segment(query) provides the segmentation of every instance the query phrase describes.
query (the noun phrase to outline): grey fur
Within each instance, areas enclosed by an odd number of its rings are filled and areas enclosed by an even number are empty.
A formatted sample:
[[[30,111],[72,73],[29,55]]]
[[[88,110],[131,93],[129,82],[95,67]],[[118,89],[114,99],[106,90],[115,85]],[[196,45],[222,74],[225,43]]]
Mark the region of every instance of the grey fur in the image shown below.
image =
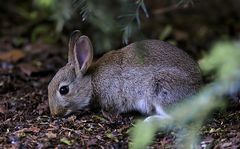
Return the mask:
[[[188,55],[183,51],[165,42],[156,40],[146,40],[131,44],[117,51],[112,51],[107,53],[97,61],[91,65],[91,59],[87,61],[87,71],[81,71],[77,63],[76,57],[71,57],[67,65],[60,69],[49,84],[48,88],[49,96],[48,94],[50,108],[52,116],[63,116],[72,112],[74,112],[85,107],[91,103],[98,104],[104,109],[109,111],[113,111],[117,113],[122,113],[134,110],[136,110],[144,114],[151,115],[156,114],[163,115],[165,108],[182,100],[196,93],[200,87],[202,82],[201,73],[197,63]],[[61,96],[58,91],[61,84],[69,85],[69,94]],[[75,51],[71,47],[82,46],[80,45],[70,46],[69,50]],[[89,44],[91,44],[86,36],[84,36]],[[92,49],[88,49],[90,54],[92,54]]]

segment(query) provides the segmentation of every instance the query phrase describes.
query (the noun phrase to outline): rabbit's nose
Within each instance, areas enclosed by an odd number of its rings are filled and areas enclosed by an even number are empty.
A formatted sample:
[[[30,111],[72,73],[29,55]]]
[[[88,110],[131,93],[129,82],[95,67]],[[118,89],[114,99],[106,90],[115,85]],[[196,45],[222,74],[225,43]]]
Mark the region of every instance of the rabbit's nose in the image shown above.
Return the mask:
[[[52,117],[63,117],[66,113],[66,109],[63,109],[65,108],[54,106],[56,107],[51,107],[50,109]]]

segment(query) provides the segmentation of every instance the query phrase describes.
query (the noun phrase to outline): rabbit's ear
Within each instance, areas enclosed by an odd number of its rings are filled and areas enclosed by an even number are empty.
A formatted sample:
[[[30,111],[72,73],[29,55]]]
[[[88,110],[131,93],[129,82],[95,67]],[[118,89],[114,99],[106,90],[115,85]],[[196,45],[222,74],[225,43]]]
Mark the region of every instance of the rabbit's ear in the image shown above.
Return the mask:
[[[81,34],[82,33],[78,30],[76,30],[72,32],[70,36],[69,44],[68,47],[69,45],[68,58],[68,62],[70,63],[74,63],[74,48],[76,41],[80,38]]]
[[[77,74],[82,73],[80,74],[84,74],[87,70],[91,64],[93,59],[93,50],[91,42],[87,36],[81,36],[75,43],[73,52],[74,54],[74,60],[75,70]]]

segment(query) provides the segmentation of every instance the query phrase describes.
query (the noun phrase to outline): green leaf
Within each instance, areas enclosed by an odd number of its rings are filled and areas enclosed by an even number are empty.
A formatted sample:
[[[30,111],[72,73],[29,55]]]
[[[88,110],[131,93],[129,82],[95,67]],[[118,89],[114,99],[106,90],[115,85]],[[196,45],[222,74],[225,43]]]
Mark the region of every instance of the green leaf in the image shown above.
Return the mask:
[[[64,137],[65,138],[61,138],[60,141],[62,143],[68,145],[72,145],[71,141]]]
[[[55,4],[56,3],[55,0],[35,0],[35,3],[39,6],[44,8],[48,8]]]
[[[172,30],[172,26],[171,25],[167,25],[162,32],[159,38],[161,40],[165,40],[166,38],[167,37],[171,34]]]

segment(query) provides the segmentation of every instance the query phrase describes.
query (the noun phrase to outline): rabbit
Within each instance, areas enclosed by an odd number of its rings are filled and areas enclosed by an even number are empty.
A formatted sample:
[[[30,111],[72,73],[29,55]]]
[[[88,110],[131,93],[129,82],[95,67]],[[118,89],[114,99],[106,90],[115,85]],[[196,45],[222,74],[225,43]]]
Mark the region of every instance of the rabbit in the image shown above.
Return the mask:
[[[197,93],[202,83],[202,78],[200,69],[197,63],[184,51],[168,43],[157,40],[144,40],[133,43],[121,49],[109,52],[105,54],[93,64],[93,48],[90,40],[86,35],[81,35],[80,31],[74,31],[69,40],[68,63],[58,71],[51,81],[48,86],[48,95],[50,111],[53,117],[58,117],[65,116],[82,109],[90,105],[97,104],[104,110],[117,113],[117,114],[124,113],[131,111],[137,111],[148,116],[155,115],[162,118],[170,117],[166,111],[168,107],[173,105]]]

